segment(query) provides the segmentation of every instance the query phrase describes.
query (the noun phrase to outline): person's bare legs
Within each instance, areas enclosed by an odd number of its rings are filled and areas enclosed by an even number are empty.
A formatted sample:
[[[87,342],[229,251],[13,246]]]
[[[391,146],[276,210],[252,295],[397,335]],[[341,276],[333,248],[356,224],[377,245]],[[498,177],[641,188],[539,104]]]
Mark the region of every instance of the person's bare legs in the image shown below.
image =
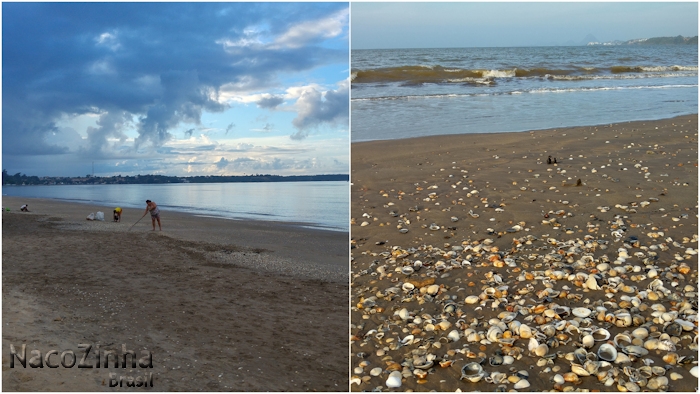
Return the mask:
[[[152,218],[152,227],[153,225],[152,231],[155,231],[155,222],[156,220],[153,216]],[[159,224],[160,226],[160,223]]]
[[[161,224],[160,217],[156,217],[158,218],[156,219],[158,223],[159,229],[159,231],[163,231],[162,230]],[[154,226],[154,231],[155,229],[155,224]]]

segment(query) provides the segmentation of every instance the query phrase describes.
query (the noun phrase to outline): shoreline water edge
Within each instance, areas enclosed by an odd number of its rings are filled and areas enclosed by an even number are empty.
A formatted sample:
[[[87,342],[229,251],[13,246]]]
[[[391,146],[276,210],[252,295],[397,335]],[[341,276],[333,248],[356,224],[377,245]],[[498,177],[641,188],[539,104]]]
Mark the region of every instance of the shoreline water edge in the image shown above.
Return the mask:
[[[442,391],[566,391],[579,389],[609,391],[693,391],[697,387],[698,315],[698,114],[665,119],[509,133],[448,135],[352,143],[351,185],[351,391],[389,390]]]

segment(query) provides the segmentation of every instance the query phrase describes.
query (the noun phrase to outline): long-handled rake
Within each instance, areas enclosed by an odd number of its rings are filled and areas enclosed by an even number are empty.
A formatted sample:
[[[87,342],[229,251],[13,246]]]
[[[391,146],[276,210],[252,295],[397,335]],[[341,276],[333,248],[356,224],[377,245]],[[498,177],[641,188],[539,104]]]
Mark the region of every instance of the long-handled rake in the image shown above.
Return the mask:
[[[130,231],[139,221],[145,217],[145,215],[143,216],[135,223],[126,231]]]

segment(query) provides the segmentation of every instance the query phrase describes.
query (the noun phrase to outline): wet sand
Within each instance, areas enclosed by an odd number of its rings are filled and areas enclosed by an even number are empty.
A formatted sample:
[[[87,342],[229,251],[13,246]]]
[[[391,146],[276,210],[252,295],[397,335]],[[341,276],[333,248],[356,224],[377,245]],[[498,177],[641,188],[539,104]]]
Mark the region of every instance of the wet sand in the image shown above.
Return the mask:
[[[121,223],[111,222],[112,207],[101,207],[46,200],[3,197],[3,206],[12,210],[3,212],[3,389],[15,391],[77,391],[140,390],[144,388],[109,388],[109,372],[134,378],[152,373],[154,391],[347,391],[347,350],[344,340],[347,327],[347,234],[306,229],[282,223],[254,222],[207,218],[162,211],[163,232],[152,231],[148,216],[127,232],[144,211],[125,208]],[[32,358],[31,351],[70,350],[81,356],[78,344],[93,344],[88,362],[93,368],[24,368],[15,360],[15,368],[9,368],[9,345],[27,344],[27,359]],[[115,349],[120,355],[122,343],[141,357],[143,349],[153,354],[153,368],[94,368],[96,344],[102,352]],[[87,215],[98,210],[104,211],[107,221],[85,221]],[[28,203],[31,213],[18,212],[22,203]]]
[[[392,370],[403,376],[398,391],[493,391],[514,389],[517,371],[527,370],[529,378],[522,391],[583,389],[615,392],[630,379],[622,369],[638,371],[646,364],[666,367],[667,391],[694,391],[699,382],[689,371],[697,364],[697,295],[698,131],[697,114],[672,119],[514,133],[458,135],[357,143],[352,144],[351,207],[351,391],[385,389]],[[600,372],[617,369],[622,375],[605,385],[594,376],[581,377],[578,383],[554,383],[573,369],[566,356],[582,345],[582,337],[600,327],[610,332],[609,340],[597,340],[586,352],[596,353],[601,345],[640,327],[648,329],[648,339],[632,342],[643,346],[652,338],[671,341],[676,351],[653,349],[646,355],[621,357],[612,366],[598,365]],[[460,381],[462,366],[477,361],[489,378],[508,379],[501,383]],[[527,325],[539,333],[537,344],[549,344],[545,357],[531,353],[529,335],[520,336],[518,324]],[[490,365],[491,356],[512,355],[512,364]],[[571,311],[578,306],[589,310],[589,318],[575,317]],[[676,336],[675,319],[691,324]],[[492,330],[492,341],[486,338],[489,328],[505,320],[501,330]],[[653,311],[665,308],[669,322]],[[589,287],[584,280],[590,275],[596,283]],[[466,303],[468,296],[478,296],[474,304]],[[557,164],[547,164],[548,155],[557,159]]]

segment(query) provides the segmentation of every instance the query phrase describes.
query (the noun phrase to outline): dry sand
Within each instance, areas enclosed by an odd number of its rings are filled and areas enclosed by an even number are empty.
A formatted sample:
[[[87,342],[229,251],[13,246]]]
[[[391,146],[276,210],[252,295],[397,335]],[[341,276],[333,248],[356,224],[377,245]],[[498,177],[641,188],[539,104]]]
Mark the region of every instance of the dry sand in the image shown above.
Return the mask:
[[[113,207],[100,207],[47,200],[4,197],[2,203],[12,211],[3,213],[3,290],[3,389],[14,391],[95,391],[120,389],[109,387],[109,372],[135,377],[152,371],[155,391],[346,391],[348,386],[346,334],[347,326],[347,233],[310,230],[281,223],[239,221],[199,217],[162,211],[163,232],[152,231],[148,216],[127,232],[144,210],[124,209],[121,223],[110,222]],[[79,344],[93,344],[89,363],[94,366],[96,343],[104,350],[121,350],[122,343],[139,355],[145,348],[153,354],[153,369],[91,368],[23,369],[16,360],[15,369],[9,368],[9,345],[27,344],[27,359],[32,351],[71,350],[80,356]],[[106,222],[85,221],[88,212],[105,211]],[[21,203],[29,203],[30,213],[19,213]]]
[[[663,332],[667,325],[653,321],[652,310],[625,305],[628,297],[636,297],[653,282],[648,275],[653,267],[669,293],[656,301],[641,299],[647,307],[657,303],[672,311],[690,306],[676,317],[689,321],[696,327],[679,335],[675,353],[696,363],[670,365],[661,358],[671,352],[658,350],[622,366],[642,367],[642,358],[667,367],[668,391],[691,391],[699,384],[689,371],[697,362],[697,254],[685,254],[688,247],[697,252],[698,176],[698,116],[692,115],[663,120],[516,133],[454,135],[352,144],[351,229],[351,391],[372,390],[385,385],[391,370],[405,374],[399,390],[490,391],[514,388],[513,383],[497,384],[460,380],[460,369],[470,361],[483,362],[485,371],[512,374],[511,368],[530,372],[529,391],[550,390],[556,385],[550,380],[571,370],[569,361],[555,356],[550,366],[537,367],[538,357],[528,355],[529,341],[508,329],[515,339],[513,346],[468,341],[464,334],[468,328],[485,334],[490,325],[489,320],[506,311],[520,311],[515,320],[541,331],[560,319],[573,320],[575,316],[546,318],[535,306],[606,307],[610,313],[624,308],[643,319],[648,330]],[[577,281],[551,279],[553,270],[601,276],[602,290],[584,289]],[[617,383],[608,388],[593,377],[584,377],[578,386],[568,382],[557,387],[617,392]],[[487,286],[499,289],[500,301],[489,299],[466,305],[466,296],[480,295]],[[487,360],[501,350],[516,355],[512,365],[491,366]],[[571,335],[547,353],[572,353],[580,336]],[[592,325],[608,329],[612,336],[635,327],[621,328],[592,316]],[[417,259],[424,265],[409,276],[394,271],[403,266],[414,266]],[[425,378],[418,367],[428,357],[437,357]],[[625,263],[615,263],[620,248],[627,248],[630,256]],[[425,297],[429,282],[440,286],[437,295]],[[494,240],[487,250],[469,250],[488,239]],[[626,272],[613,277],[608,269],[626,266]],[[609,268],[599,273],[596,266],[604,262],[609,257]],[[417,288],[410,292],[402,291],[402,284],[410,282]],[[456,311],[444,314],[444,306],[454,301]],[[456,343],[446,337],[455,328],[459,337]],[[595,261],[577,265],[585,254]],[[545,163],[549,155],[557,158],[557,165]],[[381,368],[380,376],[371,376],[371,369]],[[406,307],[407,321],[397,315]],[[443,368],[437,365],[440,360],[452,365]],[[548,237],[558,241],[559,245],[548,244]],[[619,230],[622,237],[617,241],[613,233]],[[561,262],[552,259],[554,255],[564,256]],[[608,242],[606,250],[594,246]],[[596,352],[602,341],[588,351]],[[578,246],[566,241],[582,240]],[[446,320],[445,329],[436,326]]]

